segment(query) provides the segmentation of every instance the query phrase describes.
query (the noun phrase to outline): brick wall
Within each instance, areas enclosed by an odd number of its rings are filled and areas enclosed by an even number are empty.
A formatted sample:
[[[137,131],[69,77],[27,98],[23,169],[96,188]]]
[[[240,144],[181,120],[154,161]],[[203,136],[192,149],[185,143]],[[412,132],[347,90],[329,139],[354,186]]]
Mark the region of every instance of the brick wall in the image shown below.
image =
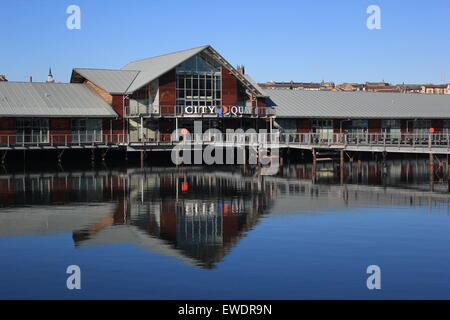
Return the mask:
[[[174,113],[175,109],[174,107],[176,104],[176,73],[174,69],[162,75],[159,79],[159,103],[162,108],[160,112],[167,113]]]
[[[13,118],[0,118],[0,135],[14,135],[16,134],[15,125],[15,119]]]
[[[311,124],[309,119],[297,119],[297,133],[310,133],[311,131]]]
[[[71,134],[72,130],[71,129],[71,119],[67,118],[54,118],[50,119],[49,127],[50,135],[66,135]]]
[[[222,104],[226,106],[234,106],[237,104],[238,98],[238,82],[236,78],[231,74],[229,70],[222,66],[221,68],[222,76]]]
[[[381,133],[381,120],[375,119],[371,119],[369,120],[368,121],[368,132],[371,133]]]

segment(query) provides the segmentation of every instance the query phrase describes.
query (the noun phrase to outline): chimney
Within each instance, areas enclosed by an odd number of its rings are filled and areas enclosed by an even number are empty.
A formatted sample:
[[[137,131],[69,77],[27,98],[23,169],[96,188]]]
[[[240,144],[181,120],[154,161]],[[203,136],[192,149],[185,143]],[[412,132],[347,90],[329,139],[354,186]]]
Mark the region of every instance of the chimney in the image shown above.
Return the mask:
[[[238,65],[236,69],[237,69],[237,71],[243,75],[245,74],[245,66],[242,65]]]
[[[29,78],[29,82],[33,82],[33,79],[31,75]]]

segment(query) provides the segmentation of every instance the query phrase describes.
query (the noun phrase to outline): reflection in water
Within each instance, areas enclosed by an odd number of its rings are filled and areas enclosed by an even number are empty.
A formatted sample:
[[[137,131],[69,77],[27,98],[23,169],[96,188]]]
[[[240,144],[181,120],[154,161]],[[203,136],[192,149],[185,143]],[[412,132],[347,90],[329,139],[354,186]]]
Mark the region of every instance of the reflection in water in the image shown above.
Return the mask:
[[[122,172],[91,172],[0,176],[1,195],[0,202],[5,208],[0,212],[1,235],[40,234],[60,231],[72,231],[76,247],[90,246],[100,243],[130,243],[144,246],[154,252],[177,257],[188,263],[207,268],[213,268],[215,263],[221,260],[244,233],[253,227],[269,205],[272,193],[271,186],[263,183],[260,179],[244,181],[240,179],[241,175],[229,172],[207,173],[197,170],[181,170],[163,169],[159,172],[134,171]],[[80,217],[79,221],[72,221],[79,213]],[[73,230],[68,230],[70,223],[74,226]],[[31,223],[23,222],[32,219]],[[50,211],[48,205],[53,205]]]
[[[284,167],[278,176],[255,176],[253,171],[242,169],[232,171],[228,168],[209,170],[205,168],[175,168],[130,169],[123,171],[104,171],[0,175],[0,236],[37,235],[59,232],[72,232],[75,246],[81,248],[104,244],[125,243],[139,245],[154,253],[175,257],[185,263],[209,269],[213,268],[222,260],[245,233],[252,229],[266,212],[277,213],[301,208],[305,212],[318,212],[325,208],[341,209],[372,206],[409,206],[448,207],[447,182],[439,183],[439,177],[433,185],[434,192],[430,192],[427,162],[415,161],[394,161],[385,166],[376,162],[363,162],[347,164],[342,177],[339,169],[331,164],[323,164],[314,171],[309,163]],[[276,200],[289,194],[302,195],[302,202],[285,200],[281,201]]]

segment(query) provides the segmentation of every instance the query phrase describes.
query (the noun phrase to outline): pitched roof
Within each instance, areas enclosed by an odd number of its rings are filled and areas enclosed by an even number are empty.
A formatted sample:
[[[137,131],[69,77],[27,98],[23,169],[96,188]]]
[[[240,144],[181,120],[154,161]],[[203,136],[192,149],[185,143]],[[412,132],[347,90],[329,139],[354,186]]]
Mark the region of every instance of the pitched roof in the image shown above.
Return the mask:
[[[131,93],[142,87],[152,81],[156,79],[185,61],[203,51],[207,50],[210,55],[222,64],[253,94],[257,96],[263,96],[262,90],[258,87],[254,81],[251,81],[237,70],[230,64],[216,51],[211,46],[208,45],[199,47],[167,54],[159,56],[136,61],[130,63],[123,67],[122,70],[136,70],[141,71],[128,89],[128,93]]]
[[[101,69],[75,68],[72,73],[71,82],[83,82],[85,78],[104,90],[111,94],[122,94],[126,93],[128,89],[133,82],[136,77],[140,72],[133,70],[121,70]]]
[[[254,79],[247,74],[242,75],[247,79],[247,81],[253,85],[261,94],[261,96],[264,96],[264,91],[259,84],[255,81],[254,80]]]
[[[183,62],[194,56],[210,46],[202,46],[195,48],[176,52],[131,62],[124,66],[121,70],[136,70],[140,71],[128,89],[128,92],[133,92],[138,89],[161,76],[168,71],[174,68]]]
[[[117,117],[117,115],[108,103],[107,103],[87,85],[82,84],[23,82],[0,82],[0,116],[23,117]]]
[[[167,54],[135,61],[129,63],[119,70],[103,69],[75,68],[72,73],[71,82],[82,82],[87,79],[111,94],[130,94],[137,90],[171,70],[187,60],[203,51],[207,50],[210,55],[228,69],[253,95],[262,97],[263,93],[260,87],[256,83],[240,73],[209,45],[199,47]]]
[[[323,91],[281,90],[266,89],[265,93],[270,96],[269,105],[275,106],[275,109],[277,118],[312,118],[363,119],[450,119],[450,95],[431,95],[396,93],[343,92]]]

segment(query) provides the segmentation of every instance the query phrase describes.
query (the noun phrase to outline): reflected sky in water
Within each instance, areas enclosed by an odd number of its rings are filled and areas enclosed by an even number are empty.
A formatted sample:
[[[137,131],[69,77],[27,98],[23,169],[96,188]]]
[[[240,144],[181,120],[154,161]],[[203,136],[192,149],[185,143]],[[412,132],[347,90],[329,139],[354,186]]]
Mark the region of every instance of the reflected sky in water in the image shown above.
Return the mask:
[[[431,184],[426,160],[401,160],[389,162],[386,166],[378,162],[361,162],[347,163],[343,171],[331,164],[320,164],[316,169],[310,164],[287,165],[275,176],[260,176],[257,170],[242,168],[187,167],[183,168],[109,169],[81,171],[6,173],[0,175],[0,298],[68,298],[234,299],[333,299],[450,298],[450,232],[450,207],[446,167],[436,167]],[[373,264],[380,265],[382,272],[382,291],[369,291],[366,287],[366,267]],[[82,291],[66,290],[66,267],[73,264],[80,265],[82,272]]]

